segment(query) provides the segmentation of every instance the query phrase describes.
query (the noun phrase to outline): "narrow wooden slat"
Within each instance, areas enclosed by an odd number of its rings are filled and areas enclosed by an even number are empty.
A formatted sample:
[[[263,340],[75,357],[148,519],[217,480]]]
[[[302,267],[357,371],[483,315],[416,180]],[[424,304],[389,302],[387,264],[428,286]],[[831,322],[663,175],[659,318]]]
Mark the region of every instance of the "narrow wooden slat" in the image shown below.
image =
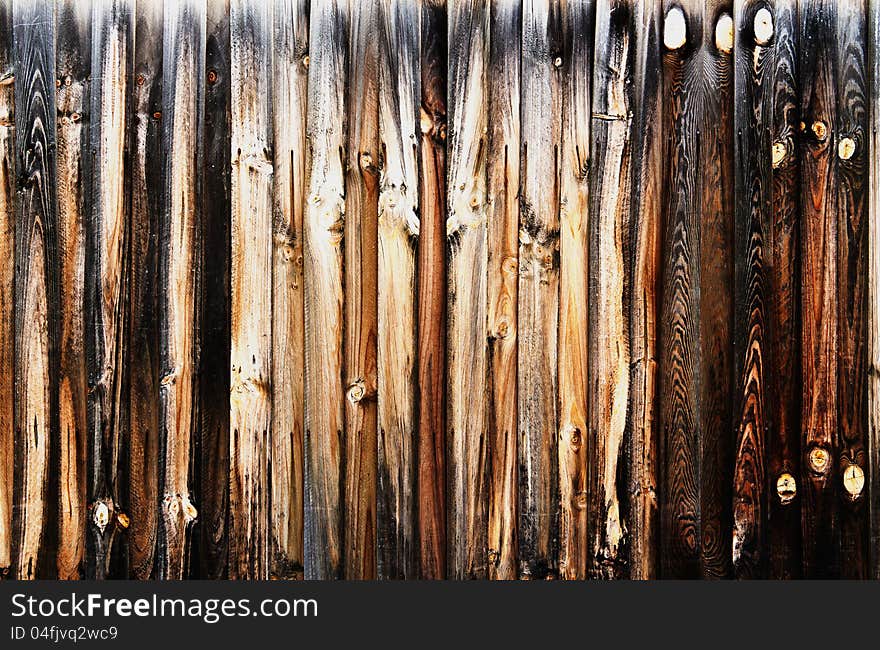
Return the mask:
[[[129,305],[130,322],[128,359],[129,375],[128,469],[127,506],[130,520],[128,553],[129,577],[148,580],[155,573],[159,515],[159,380],[160,366],[158,306],[158,236],[163,208],[163,184],[164,168],[161,126],[162,88],[163,2],[152,1],[137,3],[135,18],[134,85],[132,89],[132,111],[130,141],[131,159]]]
[[[836,74],[834,95],[837,101],[833,133],[838,170],[837,215],[838,365],[837,377],[838,409],[836,416],[839,446],[835,459],[839,484],[837,489],[840,496],[841,578],[863,579],[868,577],[868,520],[865,493],[865,477],[869,472],[867,452],[867,268],[868,226],[867,217],[868,147],[868,93],[866,0],[838,3],[836,28],[837,50],[835,65]]]
[[[558,145],[561,127],[560,64],[561,41],[559,7],[542,0],[530,0],[522,5],[521,106],[521,158],[518,311],[517,398],[519,449],[518,532],[520,571],[523,577],[542,578],[556,574],[558,529],[557,388],[559,293],[559,160]]]
[[[880,579],[880,473],[876,470],[880,465],[880,167],[876,163],[880,154],[880,46],[880,0],[869,0],[868,22],[869,38],[870,83],[869,128],[868,134],[869,158],[875,164],[869,164],[868,267],[868,345],[869,349],[868,396],[868,435],[869,451],[868,460],[870,465],[868,490],[870,511],[870,543],[871,579]]]
[[[658,471],[657,383],[660,261],[663,135],[659,123],[662,105],[661,54],[662,23],[660,3],[638,3],[635,18],[633,124],[634,151],[633,155],[632,244],[632,300],[630,316],[631,366],[630,384],[631,398],[629,421],[631,441],[629,477],[630,519],[629,569],[631,579],[652,579],[657,576],[659,552]]]
[[[273,188],[271,90],[271,65],[272,5],[255,0],[232,0],[230,4],[231,82],[231,292],[230,467],[229,576],[235,579],[264,579],[268,577],[269,509],[269,462],[271,434],[271,404]]]
[[[448,287],[447,304],[447,439],[448,577],[455,579],[485,578],[487,574],[488,454],[488,414],[487,291],[488,242],[486,187],[487,142],[486,79],[489,49],[489,7],[481,0],[451,0],[448,5],[449,145],[448,151],[447,278]]]
[[[496,0],[491,4],[490,51],[488,82],[488,110],[491,115],[488,138],[488,215],[489,229],[488,304],[490,383],[491,388],[489,453],[490,463],[488,542],[489,578],[509,580],[517,578],[517,427],[517,307],[519,232],[520,64],[522,4],[512,0]]]
[[[228,0],[212,0],[207,3],[206,31],[204,119],[202,141],[202,277],[201,288],[202,320],[200,390],[199,484],[198,488],[199,520],[197,524],[199,563],[198,576],[205,578],[222,578],[227,574],[230,443],[229,438],[230,410],[228,400],[216,398],[230,394],[230,230],[231,197],[230,92],[230,33]]]
[[[630,255],[630,218],[632,147],[631,117],[632,101],[630,86],[633,69],[633,5],[619,0],[600,0],[596,5],[595,53],[592,97],[589,250],[589,348],[588,361],[590,415],[590,454],[589,514],[593,527],[590,541],[591,575],[608,579],[625,577],[628,571],[622,547],[626,542],[626,497],[618,492],[619,479],[627,464],[624,443],[630,387],[629,295],[626,262]],[[560,431],[560,444],[580,444],[580,433]]]
[[[41,562],[41,554],[46,543],[48,516],[46,505],[49,476],[49,447],[52,436],[56,399],[58,320],[57,224],[55,198],[56,176],[55,138],[56,116],[54,42],[55,36],[53,6],[34,0],[13,0],[13,46],[14,74],[20,92],[15,93],[16,169],[18,191],[15,208],[14,353],[14,413],[15,433],[12,523],[12,557],[11,576],[16,579],[31,579],[51,573]]]
[[[735,333],[738,351],[736,362],[739,397],[734,482],[733,566],[738,578],[760,577],[764,574],[766,561],[766,505],[768,500],[765,453],[768,445],[769,415],[775,404],[773,360],[775,350],[770,344],[775,325],[769,312],[776,298],[769,272],[774,268],[773,230],[770,209],[772,203],[770,127],[772,116],[769,103],[775,50],[764,40],[757,42],[754,25],[765,18],[767,10],[763,2],[736,2],[734,20],[740,38],[737,44],[735,67],[736,191],[736,271],[736,312]]]
[[[377,457],[378,450],[377,425],[378,247],[379,168],[381,164],[378,133],[378,64],[379,3],[373,0],[352,4],[349,50],[349,91],[346,98],[348,110],[345,228],[344,244],[345,266],[344,292],[345,296],[345,382],[348,398],[345,402],[345,425],[346,437],[343,497],[344,545],[344,576],[351,579],[370,579],[376,577]]]
[[[308,3],[304,0],[280,0],[274,4],[273,56],[274,218],[273,258],[272,357],[281,361],[272,365],[272,426],[271,529],[272,539],[270,575],[276,578],[300,577],[302,573],[303,434],[304,328],[302,263],[303,247],[303,212],[305,205],[305,184],[307,67],[304,59],[308,51]]]
[[[162,141],[165,154],[164,205],[161,230],[160,281],[160,342],[161,358],[160,401],[160,424],[162,428],[161,525],[159,575],[166,579],[180,579],[186,576],[192,528],[197,512],[191,491],[190,469],[198,419],[199,315],[198,293],[200,250],[200,201],[198,175],[201,167],[201,153],[198,137],[202,122],[206,16],[205,0],[183,0],[167,8],[164,15]]]
[[[660,387],[659,408],[661,432],[661,576],[666,577],[697,577],[700,573],[699,486],[699,387],[700,355],[699,342],[700,199],[699,188],[700,170],[699,145],[700,85],[702,62],[699,38],[703,22],[702,3],[695,0],[680,7],[678,3],[664,2],[663,113],[663,130],[666,135],[665,168],[664,232],[662,243],[663,266],[659,374]]]
[[[732,571],[731,552],[733,460],[733,361],[734,205],[733,54],[717,47],[716,38],[718,25],[723,16],[732,17],[732,2],[728,0],[713,0],[705,4],[702,27],[702,70],[699,94],[703,109],[698,116],[699,163],[697,167],[700,196],[699,294],[700,370],[699,386],[700,476],[699,534],[703,578],[729,577]]]
[[[133,53],[133,3],[128,0],[101,0],[93,4],[92,32],[90,134],[92,155],[91,168],[91,217],[89,221],[86,266],[87,288],[85,310],[87,334],[89,387],[88,420],[90,441],[89,522],[88,570],[90,578],[101,579],[116,574],[111,565],[124,516],[120,492],[124,474],[120,476],[120,445],[125,421],[124,370],[126,323],[128,228],[127,184],[126,167],[126,130],[129,112],[128,95]]]
[[[7,576],[12,563],[12,523],[14,459],[14,336],[15,311],[14,306],[15,214],[15,141],[13,21],[13,0],[3,0],[0,4],[0,261],[0,345],[0,575]]]
[[[350,24],[346,0],[313,0],[310,13],[310,53],[307,130],[311,152],[308,175],[308,203],[304,219],[305,331],[305,473],[304,538],[305,576],[308,580],[341,577],[343,566],[342,502],[345,392],[343,385],[343,236],[345,228],[345,192],[344,157],[346,138],[345,90],[346,86],[346,35]],[[354,396],[349,388],[349,399],[362,393],[354,386]]]
[[[420,123],[421,78],[420,65],[420,5],[410,0],[384,0],[381,13],[379,81],[379,128],[383,158],[380,179],[378,231],[378,380],[380,389],[378,403],[378,498],[377,527],[378,573],[379,577],[404,579],[416,576],[416,421],[415,389],[416,371],[416,254],[419,231],[419,141],[416,136]]]
[[[91,14],[90,2],[65,2],[56,6],[57,142],[57,214],[58,224],[60,324],[59,413],[59,469],[57,574],[59,579],[75,579],[79,577],[84,556],[86,509],[87,438],[86,407],[87,381],[83,323],[85,255],[85,220],[89,211],[88,172],[89,157],[86,152],[89,140],[87,112],[89,97]]]
[[[838,236],[836,208],[835,138],[832,130],[835,120],[834,56],[836,3],[825,0],[800,0],[798,7],[801,27],[799,71],[801,120],[804,124],[799,151],[801,163],[801,195],[800,220],[802,243],[801,277],[802,345],[803,376],[801,421],[802,441],[802,493],[803,568],[805,577],[835,576],[839,573],[839,525],[836,498],[837,466],[833,460],[837,443],[837,382],[838,330],[837,326],[838,278],[837,248]]]
[[[767,529],[769,576],[775,578],[799,577],[801,570],[800,540],[801,536],[800,496],[801,484],[800,426],[801,366],[800,338],[799,255],[799,169],[798,160],[799,124],[797,72],[797,54],[799,22],[796,0],[776,0],[773,13],[775,61],[773,65],[770,106],[772,111],[771,128],[772,238],[772,266],[769,270],[773,295],[768,311],[772,325],[769,341],[772,351],[775,401],[769,408],[769,421],[775,424],[768,430],[766,467],[769,499]],[[782,475],[787,473],[795,483],[794,499],[787,491],[788,478]],[[785,154],[781,161],[773,162],[773,146],[779,144],[774,151]]]
[[[420,577],[424,579],[443,579],[446,575],[446,493],[445,489],[446,401],[445,381],[446,295],[445,234],[446,199],[446,113],[447,25],[445,0],[423,0],[421,11],[421,114],[420,238],[418,252],[418,380],[417,385],[418,459],[417,480]]]

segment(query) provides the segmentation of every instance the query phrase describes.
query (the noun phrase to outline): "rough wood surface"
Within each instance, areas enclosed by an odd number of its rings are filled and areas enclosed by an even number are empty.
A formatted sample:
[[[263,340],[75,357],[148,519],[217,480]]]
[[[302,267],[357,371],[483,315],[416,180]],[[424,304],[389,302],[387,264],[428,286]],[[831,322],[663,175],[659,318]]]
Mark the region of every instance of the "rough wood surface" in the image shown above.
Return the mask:
[[[274,191],[273,283],[272,308],[272,358],[286,361],[272,364],[271,489],[271,526],[270,575],[275,578],[290,578],[302,575],[303,439],[304,326],[303,293],[303,213],[305,207],[306,117],[308,72],[304,60],[308,52],[308,4],[306,0],[282,0],[274,4],[273,27],[273,83]]]
[[[631,264],[632,299],[630,316],[631,368],[630,384],[631,400],[629,417],[630,453],[629,483],[630,515],[628,527],[630,532],[628,565],[631,579],[654,579],[658,572],[659,503],[658,482],[657,370],[659,350],[658,346],[661,217],[663,172],[663,133],[659,122],[662,108],[661,50],[662,18],[659,3],[638,3],[634,21],[635,32],[633,82],[635,89],[633,100],[633,178]]]
[[[164,197],[161,121],[153,116],[162,111],[162,67],[163,19],[162,2],[138,2],[135,17],[134,85],[132,89],[132,114],[129,140],[131,152],[131,188],[129,292],[129,346],[127,363],[129,367],[128,480],[125,502],[130,513],[128,553],[129,577],[137,579],[148,579],[155,575],[159,514],[159,455],[160,435],[158,402],[160,369],[158,327],[158,235]]]
[[[272,418],[272,316],[273,188],[271,88],[271,59],[267,55],[271,41],[271,5],[255,0],[232,0],[230,4],[231,172],[231,322],[229,568],[230,578],[267,578],[269,569],[268,545],[271,422]]]
[[[592,523],[589,551],[591,574],[606,579],[624,577],[627,573],[625,548],[626,541],[627,497],[617,489],[627,465],[624,441],[630,392],[631,347],[629,337],[630,291],[625,262],[630,257],[632,136],[633,15],[635,6],[626,2],[600,0],[597,5],[591,127],[592,139],[590,185],[589,264],[589,347],[588,362],[590,415],[590,451],[589,517]],[[577,444],[581,440],[577,431],[560,431],[560,444]]]
[[[59,270],[61,280],[59,286],[60,313],[59,424],[58,541],[57,575],[60,580],[80,578],[84,555],[86,508],[87,439],[86,409],[87,381],[83,323],[85,256],[85,226],[90,197],[88,190],[88,114],[91,38],[91,7],[89,3],[64,2],[56,7],[57,141],[57,190]]]
[[[306,332],[305,359],[305,578],[312,579],[341,577],[343,565],[343,469],[345,389],[343,385],[343,236],[345,228],[345,196],[344,157],[347,127],[345,105],[346,73],[346,37],[350,22],[347,4],[342,0],[313,0],[310,15],[310,42],[308,132],[310,152],[307,208],[304,221],[305,325]]]
[[[164,51],[162,110],[163,148],[166,152],[162,223],[160,233],[162,252],[160,259],[160,352],[161,356],[160,407],[161,445],[163,464],[160,480],[161,513],[159,572],[164,579],[180,579],[186,575],[192,528],[198,513],[192,494],[190,471],[199,414],[199,293],[201,249],[200,192],[201,147],[198,138],[202,125],[206,14],[205,0],[185,0],[167,8],[164,15]]]
[[[489,49],[489,9],[481,0],[450,0],[448,7],[448,41],[449,55],[448,86],[449,126],[447,189],[448,203],[446,219],[448,291],[447,324],[447,439],[448,577],[457,579],[482,578],[487,576],[488,454],[488,418],[487,285],[487,142],[486,79]]]
[[[8,575],[12,561],[12,520],[14,467],[13,463],[15,431],[13,405],[14,383],[14,264],[8,261],[15,259],[15,142],[13,16],[13,0],[3,0],[0,4],[0,261],[0,311],[0,576]]]
[[[445,482],[446,460],[446,399],[445,382],[446,296],[445,229],[446,207],[446,111],[447,25],[445,0],[424,0],[421,9],[421,106],[420,117],[421,171],[419,191],[420,201],[420,234],[417,264],[418,290],[418,377],[417,386],[418,466],[417,473],[419,562],[421,579],[440,579],[446,577],[446,499]]]
[[[419,232],[419,140],[416,135],[420,128],[421,79],[420,12],[418,4],[404,0],[385,0],[381,10],[379,84],[379,126],[382,154],[378,222],[378,377],[380,389],[378,403],[378,491],[377,532],[378,576],[402,579],[416,576],[416,409],[416,255]]]
[[[12,527],[12,560],[10,575],[17,580],[49,576],[52,571],[42,564],[41,555],[47,544],[49,514],[47,502],[49,477],[49,447],[57,426],[56,409],[58,321],[57,211],[55,202],[56,172],[55,142],[56,132],[55,62],[53,49],[55,36],[53,6],[33,0],[13,0],[13,40],[14,74],[19,91],[15,93],[15,166],[18,182],[15,208],[14,353],[14,424],[15,428]]]
[[[488,108],[493,118],[489,122],[487,163],[488,217],[488,295],[490,411],[489,457],[490,469],[488,524],[488,566],[490,578],[508,580],[518,578],[517,551],[517,478],[518,474],[517,367],[517,306],[519,239],[520,63],[522,7],[520,3],[507,0],[496,0],[491,6]]]
[[[378,130],[379,42],[379,2],[371,0],[352,8],[348,57],[349,91],[345,98],[348,114],[345,200],[344,359],[345,417],[344,476],[342,514],[344,525],[343,574],[348,579],[371,579],[377,576],[377,471],[378,463],[377,412],[378,246],[379,173],[381,165]]]
[[[868,461],[871,468],[876,468],[880,462],[880,166],[869,164],[868,275],[868,434],[869,451]],[[868,132],[869,160],[876,161],[880,152],[880,46],[880,0],[869,0],[868,27],[869,59],[870,63],[869,128]],[[872,579],[880,579],[880,473],[875,469],[869,473],[870,538],[869,545]]]

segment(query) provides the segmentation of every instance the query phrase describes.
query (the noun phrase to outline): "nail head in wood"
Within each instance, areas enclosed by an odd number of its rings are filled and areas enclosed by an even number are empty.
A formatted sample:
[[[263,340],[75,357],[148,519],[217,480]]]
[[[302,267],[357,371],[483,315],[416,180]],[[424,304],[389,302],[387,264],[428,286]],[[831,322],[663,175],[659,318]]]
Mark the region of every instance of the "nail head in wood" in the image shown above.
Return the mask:
[[[685,17],[683,11],[678,7],[673,7],[667,12],[664,24],[664,44],[667,49],[672,50],[677,50],[685,44],[687,36],[687,27]]]
[[[773,20],[771,13],[766,7],[763,7],[756,12],[753,25],[755,40],[757,44],[763,46],[768,44],[772,39],[774,31]]]
[[[734,43],[734,26],[732,18],[729,13],[722,13],[716,24],[715,33],[715,40],[717,49],[721,52],[728,53],[732,51]]]

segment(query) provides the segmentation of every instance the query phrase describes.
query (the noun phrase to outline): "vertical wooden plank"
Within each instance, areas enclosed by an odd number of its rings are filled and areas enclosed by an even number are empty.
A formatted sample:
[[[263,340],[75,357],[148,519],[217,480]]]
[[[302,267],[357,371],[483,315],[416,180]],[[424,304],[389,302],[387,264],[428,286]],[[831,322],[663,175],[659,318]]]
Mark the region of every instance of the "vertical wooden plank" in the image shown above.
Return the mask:
[[[188,556],[192,527],[197,514],[191,491],[190,469],[198,420],[199,312],[200,210],[198,174],[201,164],[199,136],[202,120],[206,17],[205,0],[184,0],[167,7],[164,17],[162,143],[166,155],[163,220],[161,228],[160,279],[160,348],[161,352],[160,421],[162,429],[161,526],[159,569],[162,578],[182,580],[188,570]]]
[[[134,85],[132,89],[132,111],[130,140],[131,160],[129,301],[130,329],[128,365],[129,369],[128,482],[126,503],[129,513],[129,577],[137,579],[150,579],[155,573],[159,515],[159,376],[160,368],[158,304],[158,237],[163,207],[164,161],[162,155],[161,114],[162,106],[162,81],[163,3],[158,0],[137,3],[135,18]]]
[[[738,37],[735,66],[736,191],[736,235],[735,276],[736,314],[735,335],[739,352],[736,360],[739,403],[734,481],[733,565],[737,578],[762,577],[766,564],[766,508],[768,502],[765,453],[768,444],[769,418],[775,403],[773,352],[770,338],[775,327],[769,312],[775,299],[770,273],[774,266],[771,214],[772,194],[770,170],[770,126],[772,117],[769,104],[775,54],[764,33],[753,26],[763,24],[771,14],[763,3],[746,1],[735,2],[734,20]]]
[[[230,395],[230,250],[231,178],[230,109],[230,33],[228,0],[212,0],[207,3],[206,32],[204,117],[202,140],[203,156],[202,181],[202,275],[201,282],[202,320],[200,387],[199,485],[198,498],[200,516],[196,531],[199,536],[199,577],[220,578],[227,576],[230,443],[229,444],[230,403],[217,395]]]
[[[124,473],[120,476],[120,445],[125,421],[124,374],[126,323],[128,231],[127,178],[126,134],[129,106],[128,94],[133,52],[133,3],[128,0],[100,0],[93,3],[92,26],[90,131],[91,149],[91,216],[88,226],[86,269],[87,287],[85,305],[89,383],[88,422],[90,441],[89,521],[88,570],[90,578],[101,579],[114,574],[111,565],[123,519],[118,517],[124,507],[120,500]]]
[[[630,253],[630,218],[632,146],[631,118],[632,100],[630,89],[633,69],[632,35],[634,7],[627,2],[599,0],[596,7],[596,47],[593,79],[590,189],[591,211],[589,242],[590,257],[589,290],[593,298],[589,304],[589,351],[588,360],[591,440],[590,457],[589,515],[593,526],[590,549],[591,572],[594,576],[608,579],[626,577],[628,570],[622,547],[626,542],[626,496],[617,492],[626,465],[624,441],[628,403],[630,398],[629,280],[625,269]],[[569,442],[562,432],[559,443]]]
[[[836,41],[836,3],[825,0],[799,0],[799,11],[801,28],[799,69],[801,119],[804,125],[799,154],[801,161],[801,235],[802,239],[801,284],[803,386],[801,420],[803,501],[802,506],[803,563],[805,577],[835,576],[839,573],[839,527],[836,497],[836,464],[833,460],[837,443],[837,376],[838,336],[837,320],[838,236],[836,206],[837,184],[834,161],[835,139],[832,132],[835,119],[834,45]]]
[[[377,414],[378,242],[379,168],[381,164],[378,131],[378,64],[379,3],[373,0],[351,4],[351,36],[348,49],[349,91],[345,98],[349,120],[347,130],[347,167],[345,171],[344,298],[344,376],[347,395],[345,402],[345,451],[342,519],[345,525],[343,557],[345,577],[351,579],[370,579],[376,577],[377,497]]]
[[[868,322],[869,370],[868,374],[869,480],[868,490],[870,510],[870,546],[871,578],[880,579],[880,473],[877,469],[880,465],[880,167],[875,163],[880,157],[880,50],[880,0],[869,0],[868,18],[870,75],[869,151],[868,246]]]
[[[448,404],[447,408],[448,576],[454,579],[484,578],[487,574],[487,523],[488,511],[487,476],[488,417],[486,397],[488,388],[487,315],[487,223],[486,182],[487,146],[485,134],[487,128],[486,87],[489,47],[489,12],[486,4],[478,0],[451,0],[448,5],[449,143],[447,239],[448,300],[447,304]]]
[[[487,164],[488,182],[488,295],[490,410],[489,419],[490,434],[489,447],[490,474],[488,528],[489,578],[506,580],[517,579],[517,476],[518,466],[517,443],[517,303],[519,245],[520,57],[522,26],[521,3],[509,0],[495,0],[490,6],[490,53],[488,77],[488,110],[493,117],[489,123]]]
[[[303,213],[305,202],[305,129],[307,89],[308,9],[307,0],[278,0],[275,4],[273,31],[273,66],[274,212],[272,335],[272,356],[281,362],[273,363],[272,394],[271,532],[272,538],[270,576],[277,578],[302,577],[303,430],[304,330],[302,259]]]
[[[699,382],[700,354],[699,340],[700,198],[700,149],[699,132],[701,66],[700,43],[703,22],[702,3],[692,1],[683,5],[664,1],[664,51],[663,62],[664,105],[664,131],[667,135],[665,158],[666,167],[664,213],[662,301],[659,360],[662,482],[661,487],[661,576],[666,577],[696,577],[700,575],[699,484],[699,427],[700,423]]]
[[[14,307],[15,311],[14,366],[15,385],[14,404],[15,439],[12,526],[12,559],[11,576],[16,579],[32,579],[49,573],[40,558],[46,541],[48,512],[46,506],[49,472],[49,449],[56,403],[54,387],[57,383],[58,299],[57,248],[55,131],[56,117],[54,41],[55,37],[53,6],[34,0],[13,0],[13,46],[14,74],[20,90],[15,95],[16,169],[18,181],[15,214],[15,271]]]
[[[273,186],[271,98],[271,47],[272,5],[255,0],[231,0],[230,5],[231,83],[231,297],[230,465],[229,576],[235,579],[264,579],[268,577],[269,507],[269,465],[271,421],[272,271],[272,208]]]
[[[629,568],[631,578],[645,580],[657,577],[659,552],[658,471],[657,381],[661,226],[662,222],[663,142],[660,120],[662,104],[661,25],[661,3],[638,3],[634,20],[635,31],[633,85],[633,135],[634,139],[631,260],[632,298],[630,317],[631,367],[630,383],[631,399],[629,420],[630,434],[629,474],[630,520]]]
[[[304,225],[305,323],[306,338],[305,353],[306,374],[305,385],[305,576],[308,580],[341,577],[343,568],[342,487],[343,483],[342,452],[344,447],[343,330],[343,235],[345,228],[345,192],[344,161],[347,126],[345,108],[346,71],[346,48],[349,23],[348,7],[346,0],[313,0],[310,13],[310,53],[307,132],[310,144],[308,199]],[[349,397],[358,397],[360,390],[349,390]]]
[[[560,86],[561,44],[558,6],[542,0],[530,0],[523,5],[521,68],[521,166],[518,306],[518,377],[517,394],[519,439],[519,548],[520,570],[523,577],[541,578],[556,575],[557,569],[558,508],[557,423],[559,280],[559,142],[561,109]]]
[[[697,137],[700,147],[698,173],[700,227],[699,288],[700,376],[699,380],[700,490],[700,535],[701,571],[704,578],[727,578],[732,572],[731,552],[733,460],[733,426],[732,422],[733,368],[734,207],[733,52],[717,46],[718,26],[732,19],[732,1],[715,0],[706,3],[701,31],[702,70],[699,93],[702,110],[696,117],[698,126]]]
[[[865,491],[867,467],[867,367],[866,362],[867,332],[867,168],[869,160],[867,146],[868,93],[866,0],[838,3],[836,28],[837,48],[835,66],[837,73],[834,92],[837,103],[833,130],[838,172],[837,214],[838,366],[837,378],[838,394],[837,427],[840,447],[835,457],[840,484],[841,577],[853,579],[868,578],[868,524]]]
[[[420,4],[409,0],[385,0],[381,11],[379,84],[379,127],[383,159],[380,180],[378,228],[378,378],[380,389],[378,403],[378,496],[377,527],[378,573],[380,577],[405,579],[416,575],[416,506],[415,473],[416,411],[415,401],[416,359],[416,255],[419,230],[419,142],[415,135],[420,121]]]
[[[15,136],[13,32],[13,0],[3,0],[0,4],[0,261],[0,322],[0,575],[8,575],[12,562],[12,545],[14,457],[14,334],[15,312],[14,308],[15,212]]]
[[[417,265],[418,287],[418,354],[417,409],[418,435],[417,504],[420,575],[422,579],[441,579],[446,577],[446,494],[445,490],[446,400],[445,381],[446,298],[445,229],[446,203],[446,143],[447,25],[445,0],[424,0],[421,7],[421,122],[420,235]]]
[[[89,208],[87,147],[89,141],[87,111],[89,98],[91,2],[63,2],[56,7],[57,141],[57,212],[58,225],[60,324],[59,413],[59,473],[57,574],[59,579],[75,579],[79,577],[84,556],[86,508],[87,437],[86,408],[87,380],[83,325],[85,248],[85,223]]]

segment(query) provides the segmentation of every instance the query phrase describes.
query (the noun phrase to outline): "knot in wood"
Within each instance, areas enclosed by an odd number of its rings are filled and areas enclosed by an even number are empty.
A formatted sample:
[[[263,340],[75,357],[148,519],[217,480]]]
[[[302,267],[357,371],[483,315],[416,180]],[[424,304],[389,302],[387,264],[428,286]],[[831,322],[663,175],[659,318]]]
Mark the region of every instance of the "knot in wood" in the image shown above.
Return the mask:
[[[774,32],[773,19],[772,15],[766,7],[763,7],[756,12],[753,24],[753,28],[755,40],[758,45],[765,46],[771,41]]]
[[[829,454],[827,450],[821,447],[814,447],[809,454],[809,464],[814,473],[821,474],[825,473],[829,465]]]
[[[853,501],[857,500],[863,491],[865,480],[864,471],[858,464],[852,463],[845,468],[843,475],[843,484],[850,497]]]
[[[362,380],[358,380],[350,386],[347,392],[347,397],[352,404],[356,404],[363,400],[366,394],[365,384]]]
[[[851,137],[843,137],[838,144],[838,155],[841,160],[849,160],[854,155],[856,148],[856,143]]]
[[[136,80],[136,84],[139,86],[143,86],[145,82],[146,79],[144,74],[142,73],[141,73],[137,75]]]
[[[310,58],[308,55],[304,55],[301,61],[304,68],[308,70],[310,62]]]
[[[680,48],[685,44],[687,36],[687,25],[683,11],[678,7],[673,7],[667,12],[664,23],[664,33],[663,38],[665,47],[670,50],[676,50]]]
[[[779,166],[785,158],[787,153],[787,149],[785,143],[781,142],[774,142],[771,149],[772,166],[775,168]]]
[[[827,127],[824,122],[820,121],[815,121],[812,125],[812,130],[815,136],[820,142],[824,141],[827,137]]]
[[[101,533],[103,533],[110,520],[110,508],[105,501],[98,501],[93,506],[93,521]]]
[[[126,529],[130,526],[130,519],[127,514],[121,512],[117,514],[117,522],[121,528]]]
[[[716,24],[715,33],[715,41],[716,47],[720,52],[729,53],[732,51],[734,43],[734,24],[731,15],[725,12],[721,14]]]
[[[782,505],[786,505],[792,502],[796,495],[797,490],[795,478],[789,472],[785,472],[780,474],[777,480],[776,485],[777,494]]]
[[[216,83],[218,79],[218,75],[216,71],[212,69],[208,71],[207,75],[207,79],[208,83],[212,85],[216,84]]]

